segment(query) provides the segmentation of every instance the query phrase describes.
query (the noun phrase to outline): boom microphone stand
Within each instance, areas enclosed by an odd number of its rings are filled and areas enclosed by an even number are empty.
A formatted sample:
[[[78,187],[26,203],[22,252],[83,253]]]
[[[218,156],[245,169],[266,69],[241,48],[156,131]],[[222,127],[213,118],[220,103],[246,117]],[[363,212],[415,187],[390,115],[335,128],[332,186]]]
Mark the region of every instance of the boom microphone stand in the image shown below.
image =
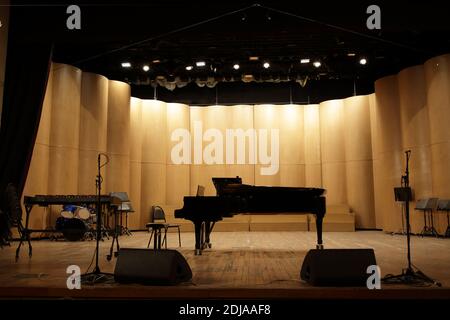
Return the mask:
[[[93,272],[87,273],[82,275],[81,279],[83,283],[93,284],[105,281],[112,277],[113,275],[109,273],[105,273],[101,272],[99,265],[99,243],[102,237],[102,227],[101,204],[101,185],[103,181],[101,174],[100,169],[108,164],[109,160],[108,155],[101,153],[98,156],[98,174],[96,180],[97,193],[96,222],[96,246],[95,255],[96,263]],[[101,155],[105,155],[107,161],[103,164],[101,164]]]
[[[411,190],[409,184],[409,162],[411,150],[405,151],[406,159],[406,166],[405,175],[402,176],[402,192],[404,199],[406,225],[407,247],[407,255],[408,265],[406,269],[403,269],[401,275],[387,275],[381,280],[385,283],[390,284],[398,283],[396,284],[406,284],[425,285],[427,284],[440,286],[442,284],[430,278],[421,271],[416,268],[418,270],[414,270],[411,260],[410,233],[410,218],[409,203],[412,199],[411,198]]]

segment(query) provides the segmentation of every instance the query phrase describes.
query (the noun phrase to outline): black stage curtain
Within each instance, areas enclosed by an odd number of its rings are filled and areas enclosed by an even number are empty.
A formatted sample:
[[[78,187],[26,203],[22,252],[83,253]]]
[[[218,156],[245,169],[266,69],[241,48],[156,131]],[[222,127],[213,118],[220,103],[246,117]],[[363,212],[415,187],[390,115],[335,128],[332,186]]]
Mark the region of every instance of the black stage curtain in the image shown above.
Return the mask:
[[[8,183],[13,183],[17,188],[20,197],[22,194],[30,163],[39,124],[41,113],[50,67],[53,47],[51,41],[37,41],[29,43],[14,38],[12,23],[10,29],[6,65],[3,106],[0,135],[0,184],[1,204],[4,209],[4,191]]]

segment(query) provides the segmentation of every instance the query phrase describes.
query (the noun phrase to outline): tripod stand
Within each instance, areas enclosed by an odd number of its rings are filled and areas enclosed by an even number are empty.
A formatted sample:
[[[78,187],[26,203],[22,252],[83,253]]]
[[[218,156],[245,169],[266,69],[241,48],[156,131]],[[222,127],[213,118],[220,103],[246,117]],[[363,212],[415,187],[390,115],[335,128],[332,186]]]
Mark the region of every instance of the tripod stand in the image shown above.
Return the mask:
[[[401,188],[395,188],[397,199],[399,194],[404,202],[406,225],[407,247],[407,255],[408,265],[406,269],[403,269],[401,274],[395,275],[388,274],[382,279],[383,283],[390,284],[406,284],[425,285],[427,284],[441,286],[441,284],[430,278],[421,271],[416,268],[418,270],[414,270],[411,260],[410,233],[410,218],[409,203],[412,199],[411,193],[411,189],[409,185],[409,162],[411,151],[409,150],[405,152],[406,156],[406,166],[405,175],[402,176],[402,184]]]
[[[101,205],[101,185],[103,180],[100,172],[101,168],[105,166],[109,162],[109,158],[104,154],[100,153],[98,156],[98,174],[96,180],[97,197],[96,214],[96,240],[95,259],[96,261],[94,269],[92,272],[83,274],[81,278],[82,283],[93,284],[106,281],[110,279],[113,275],[109,273],[105,273],[101,272],[99,265],[99,243],[102,237],[102,228]],[[105,155],[107,161],[103,164],[101,164],[101,155]]]

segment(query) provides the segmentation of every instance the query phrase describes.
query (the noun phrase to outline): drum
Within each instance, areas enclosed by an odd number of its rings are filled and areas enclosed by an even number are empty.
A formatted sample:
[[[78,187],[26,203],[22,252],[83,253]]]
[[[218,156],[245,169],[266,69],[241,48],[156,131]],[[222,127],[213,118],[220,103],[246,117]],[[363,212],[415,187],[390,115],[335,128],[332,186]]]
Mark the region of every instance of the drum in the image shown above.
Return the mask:
[[[77,207],[76,211],[75,212],[74,217],[77,218],[84,220],[88,220],[90,217],[90,213],[89,209],[88,209],[84,207]]]
[[[63,209],[60,214],[61,214],[61,216],[67,219],[71,219],[75,217],[75,213],[77,209],[77,207],[72,205],[65,205],[64,204]]]
[[[58,217],[56,221],[56,230],[63,233],[65,239],[69,241],[78,241],[83,239],[85,234],[88,230],[88,227],[84,221],[80,219]]]

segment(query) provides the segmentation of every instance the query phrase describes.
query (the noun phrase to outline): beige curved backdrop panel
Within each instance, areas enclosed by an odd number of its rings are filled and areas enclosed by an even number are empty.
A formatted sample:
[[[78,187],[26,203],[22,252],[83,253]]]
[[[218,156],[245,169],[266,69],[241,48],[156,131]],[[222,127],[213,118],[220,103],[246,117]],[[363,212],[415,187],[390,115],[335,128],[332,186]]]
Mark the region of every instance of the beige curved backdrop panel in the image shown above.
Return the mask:
[[[345,148],[346,172],[347,203],[355,215],[356,227],[363,228],[376,228],[375,219],[374,196],[373,181],[372,152],[370,112],[369,96],[357,96],[344,99],[344,114],[345,124],[344,128]]]
[[[172,160],[172,150],[176,145],[182,141],[178,140],[172,141],[171,137],[173,132],[181,129],[185,134],[190,133],[190,129],[189,106],[184,104],[168,103],[167,106],[167,128],[166,135],[167,139],[166,162],[166,204],[177,207],[181,207],[183,202],[183,197],[190,194],[190,163],[175,164]],[[183,150],[190,154],[190,147],[189,150]]]
[[[411,150],[410,167],[409,165],[410,177],[410,184],[414,192],[414,199],[410,204],[410,208],[414,208],[415,204],[415,200],[433,196],[431,169],[430,132],[426,90],[424,68],[423,66],[416,66],[401,71],[398,75],[399,92],[400,102],[400,109],[403,149],[406,150]],[[416,233],[420,232],[423,226],[423,215],[419,212],[411,211],[410,217],[412,232]]]
[[[432,169],[432,183],[433,195],[441,198],[450,199],[450,170],[449,166],[450,160],[450,132],[449,128],[450,118],[450,54],[449,54],[430,59],[425,64],[426,87],[427,93],[427,105],[429,110],[430,132],[431,165]],[[443,218],[443,214],[441,214],[441,221],[439,227],[440,232],[445,231],[446,225]]]
[[[108,90],[108,79],[98,75],[84,72],[82,75],[81,86],[80,130],[79,131],[79,163],[78,192],[81,194],[96,194],[96,177],[98,173],[98,163],[97,159],[99,153],[105,153],[107,149]]]
[[[344,105],[343,100],[333,100],[324,102],[319,105],[320,115],[320,130],[322,169],[322,180],[323,186],[327,191],[327,204],[335,205],[336,204],[347,204],[346,164],[345,161],[345,145],[344,128],[345,124],[344,113]]]
[[[280,131],[280,106],[268,104],[269,105],[254,105],[254,127],[257,133],[257,163],[255,167],[255,185],[278,186],[281,184],[281,170],[279,169],[275,174],[267,175],[262,175],[262,170],[270,165],[268,164],[262,164],[261,153],[269,156],[272,154],[270,153],[272,140],[271,132]],[[266,152],[261,148],[262,144],[267,145]],[[281,168],[281,155],[280,157],[280,166]],[[266,134],[263,133],[265,129]]]
[[[322,164],[321,159],[320,136],[320,118],[319,105],[306,105],[304,108],[304,144],[305,152],[304,150],[305,168],[305,185],[312,187],[322,187]]]
[[[48,193],[53,194],[77,194],[78,190],[78,181],[79,173],[78,169],[79,155],[79,135],[80,113],[81,80],[82,74],[81,70],[71,66],[60,64],[54,64],[53,68],[52,109],[51,116],[50,147],[49,168]],[[53,216],[51,220],[54,220],[60,209],[52,207]]]
[[[122,82],[109,80],[108,86],[107,139],[107,153],[109,158],[109,162],[105,167],[105,176],[104,178],[106,187],[105,192],[129,192],[129,183],[130,171],[129,172],[130,159],[130,88],[128,84]]]
[[[397,76],[389,76],[376,81],[375,85],[376,95],[376,99],[372,101],[373,129],[374,139],[373,159],[375,202],[375,211],[377,216],[377,220],[381,222],[382,228],[387,231],[401,231],[402,222],[401,205],[395,202],[393,188],[399,186],[402,173],[402,165],[403,157],[400,121],[399,98],[397,80]]]
[[[166,163],[167,139],[166,135],[167,117],[166,111],[167,107],[166,103],[156,100],[142,100],[142,146],[141,169],[141,225],[143,226],[150,220],[150,210],[153,205],[164,205],[166,202]]]
[[[211,180],[212,177],[222,177],[226,175],[224,160],[223,155],[219,161],[208,164],[204,154],[209,154],[208,150],[208,146],[212,147],[214,142],[221,143],[213,138],[209,141],[205,141],[204,136],[208,130],[216,130],[223,135],[225,131],[227,122],[229,124],[232,113],[221,106],[209,106],[207,107],[197,107],[191,108],[190,115],[190,130],[192,145],[192,163],[190,171],[190,186],[191,194],[195,194],[199,184],[205,187],[205,195],[215,195],[216,192]]]
[[[210,178],[217,176],[241,176],[244,183],[260,185],[277,185],[323,187],[327,189],[327,204],[346,204],[355,212],[357,227],[368,228],[378,227],[386,231],[401,231],[402,223],[401,204],[394,202],[393,188],[400,185],[400,179],[404,172],[405,150],[412,150],[410,167],[411,183],[416,198],[433,197],[450,198],[450,129],[450,54],[428,60],[424,65],[408,68],[396,75],[385,77],[375,82],[375,94],[323,102],[319,105],[252,105],[192,107],[181,104],[167,104],[161,101],[130,98],[129,85],[93,74],[83,73],[75,67],[59,64],[53,64],[43,107],[40,125],[24,194],[66,194],[91,193],[95,192],[96,154],[107,151],[110,162],[102,172],[105,180],[104,192],[115,191],[128,191],[136,211],[130,218],[130,227],[141,229],[149,219],[151,205],[166,205],[172,208],[181,207],[183,195],[195,194],[199,184],[206,186],[206,195],[216,194]],[[265,130],[270,134],[271,129],[280,131],[279,169],[274,175],[262,175],[261,170],[268,164],[252,163],[251,158],[260,163],[259,134]],[[227,158],[226,145],[227,129],[253,133],[253,153],[249,155],[251,139],[245,141],[245,161],[238,163],[235,148],[234,155]],[[171,133],[181,128],[188,136],[190,161],[179,165],[172,163],[171,153],[177,142],[171,140]],[[213,128],[222,138],[222,156],[212,164],[205,163],[204,155],[212,141],[204,141],[204,134]],[[32,227],[44,227],[53,222],[61,208],[55,208],[53,217],[47,217],[43,209],[35,208],[31,218]],[[421,213],[412,211],[412,231],[419,232],[423,225]],[[435,214],[438,231],[443,232],[447,226],[443,215]],[[200,145],[193,149],[196,138]]]
[[[130,171],[130,175],[129,198],[133,206],[134,212],[129,214],[129,229],[142,229],[144,226],[142,222],[144,218],[141,215],[141,173],[142,167],[141,163],[142,155],[142,136],[143,138],[142,130],[143,126],[142,119],[142,99],[131,98],[130,103]]]

